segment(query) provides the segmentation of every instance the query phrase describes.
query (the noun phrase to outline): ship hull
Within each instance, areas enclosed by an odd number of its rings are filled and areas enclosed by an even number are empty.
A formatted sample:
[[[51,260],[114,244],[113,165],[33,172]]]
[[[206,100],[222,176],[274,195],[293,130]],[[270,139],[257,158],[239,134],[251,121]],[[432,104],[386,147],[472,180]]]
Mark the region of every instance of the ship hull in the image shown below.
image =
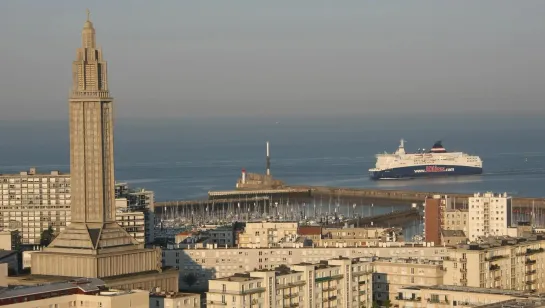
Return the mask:
[[[395,168],[376,171],[370,171],[369,177],[374,180],[399,179],[422,178],[451,176],[474,175],[482,174],[483,170],[482,167],[459,166],[455,165],[423,165],[419,166],[415,166]]]

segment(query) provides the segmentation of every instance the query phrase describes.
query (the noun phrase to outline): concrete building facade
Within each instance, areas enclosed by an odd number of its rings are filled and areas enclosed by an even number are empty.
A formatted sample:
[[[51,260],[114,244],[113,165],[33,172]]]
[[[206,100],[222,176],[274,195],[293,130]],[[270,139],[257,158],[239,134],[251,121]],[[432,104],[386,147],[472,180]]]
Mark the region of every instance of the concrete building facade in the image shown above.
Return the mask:
[[[266,308],[283,307],[370,307],[372,299],[372,263],[366,260],[343,258],[338,258],[318,263],[304,263],[280,267],[270,270],[253,271],[248,273],[242,273],[227,277],[210,280],[207,295],[207,307],[262,307]]]
[[[388,259],[380,259],[373,262],[374,269],[373,280],[373,292],[374,300],[378,302],[390,301],[395,306],[400,304],[396,297],[400,289],[407,286],[424,285],[439,285],[443,283],[443,279],[444,269],[440,260],[433,261],[420,259],[402,258],[392,258]]]
[[[490,192],[482,194],[477,193],[468,199],[469,221],[468,236],[470,241],[476,241],[479,237],[496,236],[503,236],[508,235],[508,228],[511,227],[512,211],[512,198],[504,194],[494,194]]]
[[[545,269],[542,265],[545,260],[545,238],[539,235],[533,239],[509,238],[490,239],[487,243],[465,245],[463,248],[451,249],[448,256],[443,262],[445,273],[443,283],[449,285],[500,289],[505,290],[511,290],[541,292],[545,292]]]
[[[294,242],[297,238],[298,222],[270,222],[247,222],[244,232],[239,234],[238,241],[239,247],[244,248],[278,247],[281,243]]]
[[[425,286],[409,286],[398,290],[397,301],[400,307],[420,308],[435,307],[439,308],[456,307],[479,307],[496,303],[504,303],[504,301],[526,299],[533,297],[528,293],[519,291],[501,290],[490,288],[485,288],[467,287],[444,285]],[[497,307],[528,307],[524,305],[502,306]]]
[[[333,259],[341,256],[349,258],[375,257],[384,258],[400,257],[411,258],[418,258],[432,260],[440,260],[448,255],[448,247],[426,247],[415,245],[404,245],[400,243],[389,243],[390,247],[363,247],[327,248],[323,247],[281,248],[256,248],[252,249],[240,248],[221,248],[215,249],[207,248],[163,249],[163,265],[180,268],[180,286],[183,290],[198,291],[206,290],[208,286],[207,281],[210,279],[228,277],[237,273],[264,270],[273,270],[279,266],[301,263],[317,263],[323,260]],[[190,286],[186,284],[185,279],[186,275],[194,275],[198,280]]]
[[[193,293],[167,292],[162,292],[159,290],[156,292],[150,293],[149,298],[149,307],[152,308],[201,308],[201,295]]]
[[[27,171],[23,171],[18,174],[0,174],[0,230],[19,230],[22,245],[39,245],[41,233],[51,226],[56,233],[62,232],[71,221],[70,176],[55,170],[46,174],[40,173],[34,167]]]
[[[441,231],[444,227],[444,214],[449,207],[451,201],[448,196],[440,195],[435,195],[426,198],[424,205],[424,237],[426,242],[432,242],[436,245],[441,245]]]

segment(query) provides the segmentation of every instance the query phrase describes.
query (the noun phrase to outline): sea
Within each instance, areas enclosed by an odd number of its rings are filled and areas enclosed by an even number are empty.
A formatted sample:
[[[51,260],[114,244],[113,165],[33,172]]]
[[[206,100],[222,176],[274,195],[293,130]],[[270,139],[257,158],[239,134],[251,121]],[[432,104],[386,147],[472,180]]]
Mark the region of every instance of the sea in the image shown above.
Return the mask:
[[[294,185],[310,185],[361,188],[398,189],[451,193],[504,192],[514,196],[544,197],[545,176],[545,122],[542,115],[482,114],[388,116],[384,115],[300,117],[290,116],[253,117],[157,118],[117,119],[115,123],[115,175],[117,181],[128,182],[132,188],[145,188],[155,191],[157,201],[201,199],[206,197],[208,191],[233,189],[242,169],[262,174],[265,169],[265,144],[269,140],[271,149],[271,172],[274,177]],[[69,137],[67,120],[23,120],[0,120],[0,173],[14,173],[36,166],[41,173],[55,170],[69,172]],[[368,178],[368,169],[374,166],[376,153],[395,151],[403,137],[407,151],[431,148],[434,142],[441,140],[448,151],[461,151],[481,156],[484,164],[484,173],[478,176],[392,181],[373,181]]]

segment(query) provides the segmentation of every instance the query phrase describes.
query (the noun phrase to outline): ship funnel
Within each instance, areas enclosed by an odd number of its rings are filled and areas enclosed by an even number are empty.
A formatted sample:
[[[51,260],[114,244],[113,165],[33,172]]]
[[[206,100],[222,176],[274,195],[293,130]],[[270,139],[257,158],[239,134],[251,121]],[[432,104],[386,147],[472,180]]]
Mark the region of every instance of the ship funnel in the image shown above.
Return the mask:
[[[247,170],[243,169],[242,170],[241,180],[242,184],[246,184],[246,171]]]

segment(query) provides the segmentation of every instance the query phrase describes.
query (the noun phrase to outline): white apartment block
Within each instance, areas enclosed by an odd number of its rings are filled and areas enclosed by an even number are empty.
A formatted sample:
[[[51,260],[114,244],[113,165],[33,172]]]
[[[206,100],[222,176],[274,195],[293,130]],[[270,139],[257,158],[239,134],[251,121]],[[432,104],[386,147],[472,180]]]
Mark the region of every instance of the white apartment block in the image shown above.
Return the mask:
[[[42,231],[48,229],[50,225],[56,233],[62,232],[71,221],[70,200],[70,176],[56,171],[46,174],[38,174],[35,168],[31,168],[28,172],[24,171],[17,174],[0,174],[0,230],[19,230],[22,244],[27,245],[39,245]]]
[[[295,242],[297,238],[298,222],[248,222],[243,232],[239,234],[238,241],[239,247],[244,248],[276,247],[283,243]]]
[[[463,248],[451,249],[448,257],[442,262],[445,269],[444,284],[449,285],[500,289],[507,290],[531,291],[540,293],[545,292],[545,238],[542,234],[532,239],[500,239],[477,245],[468,245]]]
[[[313,264],[305,263],[279,267],[273,270],[263,270],[250,272],[212,280],[209,281],[209,291],[207,295],[207,307],[261,307],[265,308],[286,307],[370,307],[372,302],[372,263],[366,260],[343,258],[338,258]]]
[[[398,290],[407,286],[428,285],[439,285],[443,284],[444,269],[442,265],[442,261],[438,260],[434,261],[422,259],[400,258],[392,258],[388,259],[380,259],[373,262],[374,267],[373,282],[373,295],[375,301],[382,302],[388,300],[394,305],[402,304],[397,300]]]
[[[447,247],[425,247],[421,245],[398,243],[385,243],[383,247],[348,247],[338,248],[334,247],[326,248],[322,247],[282,248],[220,248],[216,249],[208,248],[186,249],[166,249],[162,251],[163,265],[180,268],[180,289],[205,290],[208,286],[207,281],[210,279],[228,277],[237,273],[264,270],[273,270],[279,266],[306,262],[313,263],[336,258],[340,256],[351,258],[373,257],[386,258],[399,257],[434,260],[440,260],[449,254]],[[197,276],[197,282],[189,287],[183,280],[186,274],[191,274]]]
[[[467,235],[470,241],[476,241],[479,237],[508,235],[508,229],[511,225],[511,219],[512,215],[511,210],[512,198],[506,194],[495,194],[488,192],[483,194],[476,193],[473,197],[468,198],[469,223],[468,233]]]

